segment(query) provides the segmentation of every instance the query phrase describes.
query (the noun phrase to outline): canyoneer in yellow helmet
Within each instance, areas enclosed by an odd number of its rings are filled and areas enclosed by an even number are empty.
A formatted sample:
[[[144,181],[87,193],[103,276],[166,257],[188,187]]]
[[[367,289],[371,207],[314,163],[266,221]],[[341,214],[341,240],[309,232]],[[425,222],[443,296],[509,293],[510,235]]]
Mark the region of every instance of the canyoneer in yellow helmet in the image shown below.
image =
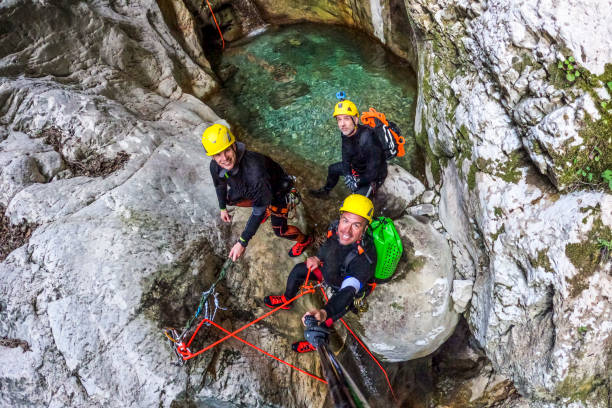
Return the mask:
[[[351,100],[342,99],[335,105],[333,114],[341,134],[342,146],[342,161],[331,164],[328,168],[328,173],[326,183],[323,187],[313,190],[309,190],[310,195],[319,198],[326,198],[337,183],[340,176],[344,177],[345,183],[351,192],[373,197],[376,191],[383,183],[387,175],[387,165],[384,152],[378,141],[376,136],[371,127],[359,124],[359,112],[356,106]],[[345,96],[344,91],[337,94],[339,99]]]
[[[277,308],[296,296],[310,269],[310,279],[322,282],[332,288],[333,294],[322,308],[309,311],[302,318],[302,322],[309,314],[328,327],[350,310],[356,297],[369,294],[373,288],[377,254],[373,241],[364,238],[368,225],[372,222],[374,207],[371,200],[363,195],[352,194],[345,199],[340,209],[341,214],[339,219],[331,224],[328,230],[327,239],[319,249],[317,255],[307,258],[306,262],[295,265],[288,277],[285,292],[281,295],[269,295],[264,298],[264,303],[271,308]],[[301,353],[315,350],[309,342],[302,340],[292,344],[293,350]],[[292,305],[282,306],[282,309],[290,309]]]
[[[220,217],[225,222],[231,222],[232,217],[228,211],[227,206],[252,207],[252,212],[238,240],[230,250],[229,257],[235,261],[243,254],[249,242],[259,227],[269,216],[274,233],[278,236],[296,242],[289,251],[289,256],[294,257],[301,255],[305,248],[312,243],[312,237],[303,233],[296,226],[288,225],[287,219],[289,202],[287,198],[294,186],[294,179],[286,173],[280,165],[265,155],[247,150],[244,144],[237,141],[231,131],[223,124],[213,124],[206,129],[202,136],[202,143],[207,155],[212,157],[210,164],[210,172],[216,192],[220,209]]]

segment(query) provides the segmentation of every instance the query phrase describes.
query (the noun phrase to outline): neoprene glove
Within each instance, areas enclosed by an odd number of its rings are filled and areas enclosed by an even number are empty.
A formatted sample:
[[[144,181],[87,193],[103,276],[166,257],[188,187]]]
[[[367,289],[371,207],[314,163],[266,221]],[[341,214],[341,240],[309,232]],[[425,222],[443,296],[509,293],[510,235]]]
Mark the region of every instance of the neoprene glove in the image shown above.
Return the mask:
[[[359,180],[356,176],[352,175],[347,175],[349,176],[344,176],[344,181],[347,187],[353,192],[357,191],[358,187]]]

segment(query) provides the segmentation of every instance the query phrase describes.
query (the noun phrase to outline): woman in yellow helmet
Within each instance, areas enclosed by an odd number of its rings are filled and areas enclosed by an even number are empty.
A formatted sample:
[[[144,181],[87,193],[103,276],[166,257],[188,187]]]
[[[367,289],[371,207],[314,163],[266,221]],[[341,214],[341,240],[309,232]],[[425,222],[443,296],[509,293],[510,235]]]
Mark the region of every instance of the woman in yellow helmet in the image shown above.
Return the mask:
[[[293,186],[293,180],[280,165],[265,155],[247,150],[244,144],[236,141],[235,137],[225,125],[215,124],[206,129],[202,136],[202,143],[208,156],[211,156],[210,171],[220,207],[220,217],[225,222],[231,222],[231,216],[227,210],[227,205],[248,206],[254,208],[241,235],[230,251],[229,256],[234,262],[243,254],[249,242],[269,212],[272,226],[276,235],[290,240],[297,241],[289,251],[289,256],[299,256],[312,241],[312,237],[304,234],[298,228],[287,223],[287,205],[286,196]]]
[[[341,133],[342,147],[342,161],[329,166],[326,184],[322,188],[308,191],[313,196],[319,198],[326,198],[337,183],[340,176],[344,176],[346,185],[352,192],[367,195],[371,198],[377,189],[384,181],[387,175],[387,166],[384,152],[379,143],[371,127],[359,125],[359,112],[355,104],[349,100],[342,100],[335,105],[333,115],[337,122],[338,127]]]
[[[363,240],[367,227],[372,220],[374,208],[371,200],[363,195],[353,194],[345,199],[340,210],[340,219],[331,224],[328,234],[328,238],[320,248],[316,256],[307,258],[306,262],[300,263],[293,268],[288,277],[285,293],[281,295],[272,295],[264,297],[264,303],[272,309],[282,305],[297,295],[300,286],[304,283],[309,269],[313,280],[323,281],[335,291],[324,307],[320,309],[311,310],[303,316],[303,320],[308,315],[312,315],[318,320],[329,326],[349,311],[356,296],[360,296],[365,293],[369,293],[370,288],[369,284],[373,283],[377,258],[375,246],[370,240]],[[294,351],[301,352],[313,351],[314,347],[304,340],[293,344]],[[282,308],[289,309],[290,305]]]

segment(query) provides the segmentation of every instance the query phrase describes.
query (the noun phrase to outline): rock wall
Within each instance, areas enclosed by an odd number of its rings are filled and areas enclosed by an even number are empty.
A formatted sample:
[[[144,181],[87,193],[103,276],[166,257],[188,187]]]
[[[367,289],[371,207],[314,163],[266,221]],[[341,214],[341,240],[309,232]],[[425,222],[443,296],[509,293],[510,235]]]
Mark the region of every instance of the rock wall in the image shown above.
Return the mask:
[[[253,354],[251,349],[234,344],[221,348],[187,370],[167,364],[172,355],[160,339],[160,325],[183,323],[219,268],[226,244],[239,227],[219,227],[214,193],[207,179],[208,159],[203,155],[197,138],[205,126],[221,119],[197,98],[208,96],[216,87],[185,4],[165,2],[159,5],[145,0],[129,3],[100,1],[59,6],[26,1],[0,3],[0,201],[12,223],[39,223],[28,243],[12,252],[0,265],[0,334],[32,350],[0,346],[3,385],[0,400],[6,406],[109,406],[231,403],[261,406],[323,406],[323,388]],[[439,253],[451,252],[454,277],[441,270],[438,306],[446,326],[429,346],[418,349],[419,336],[403,337],[404,351],[382,326],[365,334],[372,346],[383,335],[377,351],[388,358],[410,358],[432,351],[450,335],[460,311],[493,367],[494,384],[508,385],[500,375],[508,377],[534,407],[607,407],[609,403],[612,268],[597,240],[612,240],[612,197],[598,178],[600,170],[611,167],[609,110],[612,51],[612,29],[606,20],[611,1],[521,2],[410,1],[255,2],[267,21],[314,21],[347,25],[364,30],[413,63],[420,78],[416,130],[421,147],[427,152],[427,187],[440,195],[434,206],[409,210],[438,217],[430,236],[448,238]],[[257,298],[283,284],[280,277],[257,286],[272,266],[288,271],[292,264],[285,258],[256,257],[279,245],[268,230],[249,249],[250,253],[221,293],[232,307],[219,315],[224,328],[236,327],[264,311]],[[282,315],[263,328],[266,334],[245,333],[245,338],[315,372],[315,359],[296,359],[280,345],[290,343],[298,329],[293,315]],[[128,162],[105,175],[75,175],[69,163],[86,163],[93,156],[112,160],[127,153]],[[415,197],[404,200],[398,192],[393,202],[401,214]],[[416,278],[412,264],[398,274]],[[169,30],[173,12],[181,22]],[[406,300],[392,314],[414,305]],[[60,136],[50,145],[49,129]],[[419,202],[431,206],[424,193]],[[407,231],[412,218],[403,216]],[[382,297],[373,305],[384,306]]]
[[[599,103],[610,98],[603,87],[610,73],[610,26],[596,16],[602,2],[561,3],[499,2],[478,3],[421,1],[406,5],[422,40],[418,42],[420,92],[416,128],[421,144],[430,151],[431,184],[441,183],[440,218],[451,239],[458,277],[474,280],[473,298],[466,314],[471,329],[499,373],[510,376],[520,393],[545,405],[582,404],[604,407],[609,402],[610,326],[611,263],[605,260],[596,240],[610,237],[612,198],[606,185],[589,186],[586,179],[573,178],[582,159],[609,169],[612,158],[608,149],[598,153],[593,146],[609,147],[609,112]],[[564,76],[559,84],[559,62],[572,55],[589,83],[570,83]],[[593,133],[592,125],[602,130]],[[565,24],[572,20],[570,31]]]

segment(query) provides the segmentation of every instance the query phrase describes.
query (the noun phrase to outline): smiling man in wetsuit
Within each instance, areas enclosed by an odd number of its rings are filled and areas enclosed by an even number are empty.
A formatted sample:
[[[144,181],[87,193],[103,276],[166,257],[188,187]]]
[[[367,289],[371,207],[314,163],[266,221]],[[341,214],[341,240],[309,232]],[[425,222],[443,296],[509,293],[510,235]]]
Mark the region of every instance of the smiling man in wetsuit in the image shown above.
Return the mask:
[[[340,219],[332,223],[328,231],[328,238],[320,248],[316,256],[309,257],[305,262],[297,264],[290,273],[287,280],[286,289],[283,295],[272,295],[264,297],[264,303],[271,308],[291,309],[291,304],[283,305],[297,295],[300,287],[304,282],[310,269],[310,276],[313,280],[321,281],[332,289],[333,294],[323,308],[309,311],[302,318],[302,322],[308,314],[313,316],[320,322],[328,327],[350,310],[356,297],[370,293],[371,288],[369,284],[373,283],[377,259],[376,249],[373,242],[366,242],[362,240],[368,226],[372,219],[374,210],[372,201],[363,195],[354,194],[347,197],[340,208],[341,214]],[[293,351],[301,353],[316,350],[311,344],[304,340],[292,344]]]
[[[227,209],[228,205],[252,207],[252,212],[238,240],[230,250],[229,256],[234,262],[244,253],[250,240],[255,234],[260,224],[266,220],[269,214],[274,234],[289,240],[297,241],[289,251],[289,256],[294,257],[301,255],[305,248],[312,243],[312,237],[304,234],[296,227],[287,223],[288,205],[286,197],[293,186],[293,180],[278,163],[266,156],[246,149],[244,144],[236,141],[235,137],[225,125],[215,124],[206,129],[202,136],[202,143],[208,156],[212,156],[213,160],[210,164],[210,171],[217,195],[222,221],[230,223],[232,218]]]

